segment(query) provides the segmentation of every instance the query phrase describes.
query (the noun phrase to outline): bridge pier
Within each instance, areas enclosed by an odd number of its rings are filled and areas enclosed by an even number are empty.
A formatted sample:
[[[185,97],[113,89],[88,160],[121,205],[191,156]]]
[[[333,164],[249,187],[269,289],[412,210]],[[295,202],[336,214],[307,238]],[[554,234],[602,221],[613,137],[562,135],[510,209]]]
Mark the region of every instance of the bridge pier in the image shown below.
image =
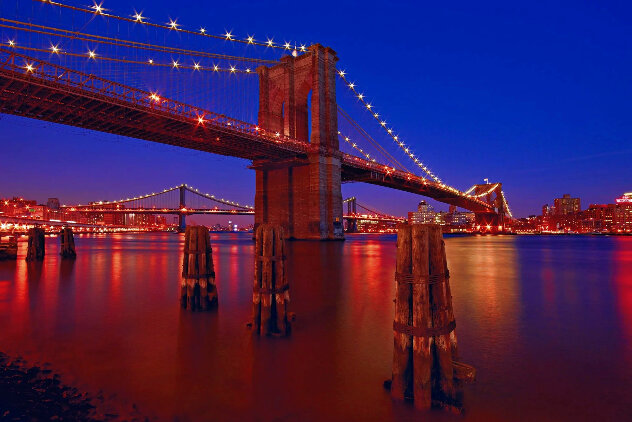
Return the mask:
[[[289,239],[344,240],[342,214],[341,171],[341,153],[339,149],[337,129],[337,109],[335,92],[336,54],[332,49],[316,44],[309,47],[308,52],[298,57],[286,56],[281,59],[281,64],[270,67],[260,66],[257,70],[260,82],[259,115],[259,126],[269,131],[280,133],[311,145],[305,156],[285,161],[253,160],[253,167],[256,173],[255,226],[265,223],[281,225]],[[308,108],[310,93],[312,102]]]

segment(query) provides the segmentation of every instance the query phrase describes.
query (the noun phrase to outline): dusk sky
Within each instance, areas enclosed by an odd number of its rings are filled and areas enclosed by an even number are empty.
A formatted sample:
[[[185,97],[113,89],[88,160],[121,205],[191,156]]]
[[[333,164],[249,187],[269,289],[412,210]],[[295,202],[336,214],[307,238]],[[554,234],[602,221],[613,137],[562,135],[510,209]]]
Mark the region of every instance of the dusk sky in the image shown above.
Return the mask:
[[[342,1],[298,2],[258,2],[246,7],[237,2],[106,1],[103,6],[125,15],[137,9],[157,21],[177,18],[184,26],[203,27],[220,34],[229,29],[242,38],[247,34],[317,42],[335,49],[340,59],[339,64],[422,158],[446,183],[463,190],[486,179],[501,182],[515,216],[538,214],[542,205],[565,193],[581,197],[583,209],[591,203],[614,203],[614,198],[632,190],[632,22],[632,6],[627,2],[531,2],[518,6],[512,2],[346,2]],[[207,192],[250,205],[254,202],[254,174],[247,161],[4,115],[0,116],[1,161],[0,197],[19,195],[43,201],[52,195],[67,203],[120,198],[187,183]],[[354,182],[343,186],[343,197],[356,196],[361,203],[388,213],[405,215],[424,197]],[[364,112],[360,106],[350,111],[357,115]]]

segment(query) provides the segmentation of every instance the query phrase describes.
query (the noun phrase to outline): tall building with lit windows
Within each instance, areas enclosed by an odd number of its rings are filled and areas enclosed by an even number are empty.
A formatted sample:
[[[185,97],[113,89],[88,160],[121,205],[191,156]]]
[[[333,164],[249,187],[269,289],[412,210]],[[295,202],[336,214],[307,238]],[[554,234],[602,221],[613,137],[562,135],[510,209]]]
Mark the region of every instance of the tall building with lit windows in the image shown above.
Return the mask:
[[[615,221],[615,227],[617,232],[621,232],[628,233],[632,232],[632,192],[629,192],[620,197],[615,200],[616,204]]]
[[[571,198],[570,194],[564,194],[562,198],[556,198],[554,201],[554,205],[553,210],[555,215],[566,215],[581,212],[581,207],[580,198]]]
[[[431,205],[422,200],[418,205],[418,209],[417,212],[409,212],[408,214],[409,223],[416,224],[429,224],[436,223],[436,213]]]

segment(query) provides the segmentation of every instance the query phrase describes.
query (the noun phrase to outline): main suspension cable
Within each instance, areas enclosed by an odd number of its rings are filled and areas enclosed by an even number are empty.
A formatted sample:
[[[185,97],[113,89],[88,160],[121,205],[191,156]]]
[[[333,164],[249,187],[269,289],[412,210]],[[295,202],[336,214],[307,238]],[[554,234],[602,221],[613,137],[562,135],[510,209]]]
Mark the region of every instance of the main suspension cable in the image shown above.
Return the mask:
[[[128,40],[123,40],[115,38],[85,33],[19,21],[4,18],[0,18],[0,21],[27,26],[23,27],[1,24],[0,27],[45,35],[72,39],[122,47],[139,49],[159,52],[179,54],[198,57],[203,57],[239,61],[244,61],[263,64],[275,64],[279,61],[239,56],[235,56],[216,53],[212,53],[166,46],[162,46]],[[57,31],[62,33],[48,32],[46,31]]]
[[[275,43],[273,39],[269,39],[265,42],[256,41],[252,35],[244,39],[236,38],[231,32],[227,32],[223,35],[208,34],[203,26],[199,31],[194,31],[181,28],[176,19],[171,21],[167,24],[159,24],[148,22],[142,14],[137,13],[131,18],[105,12],[107,11],[101,5],[96,3],[88,9],[48,0],[36,0],[43,3],[89,14],[96,15],[132,23],[137,23],[167,30],[173,30],[184,33],[239,43],[285,50],[299,50],[303,52],[308,51],[305,44],[288,43],[280,44]]]

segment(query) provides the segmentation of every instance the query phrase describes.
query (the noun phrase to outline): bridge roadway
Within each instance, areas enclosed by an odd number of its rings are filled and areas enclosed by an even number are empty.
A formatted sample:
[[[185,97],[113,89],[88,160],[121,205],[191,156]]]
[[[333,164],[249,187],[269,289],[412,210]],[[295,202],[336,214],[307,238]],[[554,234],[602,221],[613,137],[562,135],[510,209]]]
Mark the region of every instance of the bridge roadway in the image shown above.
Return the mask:
[[[314,149],[312,145],[275,133],[268,132],[257,126],[173,100],[160,98],[158,94],[140,90],[20,54],[0,47],[0,112],[182,147],[256,161],[278,162],[282,165],[307,163],[307,154]],[[341,154],[342,182],[357,181],[415,193],[479,213],[494,213],[493,207],[479,199],[444,185],[348,154]]]

